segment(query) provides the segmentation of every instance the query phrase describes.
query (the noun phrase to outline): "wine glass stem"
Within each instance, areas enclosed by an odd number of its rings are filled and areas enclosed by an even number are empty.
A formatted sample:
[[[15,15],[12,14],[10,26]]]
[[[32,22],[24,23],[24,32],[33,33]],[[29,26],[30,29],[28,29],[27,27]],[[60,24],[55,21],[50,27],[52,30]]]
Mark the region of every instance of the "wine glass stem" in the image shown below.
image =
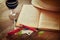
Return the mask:
[[[16,24],[15,21],[15,17],[14,19],[14,29],[16,25],[15,24]]]
[[[15,21],[16,17],[15,19],[15,14],[13,10],[12,9],[12,14],[14,18],[13,19],[13,26],[14,24],[13,28],[14,30],[16,25]]]

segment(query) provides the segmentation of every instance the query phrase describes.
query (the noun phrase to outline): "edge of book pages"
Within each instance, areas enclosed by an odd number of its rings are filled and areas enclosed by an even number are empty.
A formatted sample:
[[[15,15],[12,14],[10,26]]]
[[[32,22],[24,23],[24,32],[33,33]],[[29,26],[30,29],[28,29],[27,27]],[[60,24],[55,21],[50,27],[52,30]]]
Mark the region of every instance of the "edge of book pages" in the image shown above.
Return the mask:
[[[55,29],[55,30],[60,30],[59,28],[59,24],[56,22],[56,23],[54,23],[54,20],[51,20],[51,19],[54,19],[51,17],[51,18],[49,16],[47,16],[43,12],[40,12],[38,9],[31,5],[23,5],[22,9],[18,18],[18,20],[16,25],[19,26],[19,24],[23,24],[23,25],[26,25],[30,27],[35,27],[35,28],[48,28],[48,29]],[[50,20],[48,21],[48,20]],[[48,15],[48,14],[47,14]],[[50,19],[49,18],[50,18]],[[53,23],[53,24],[52,24]],[[53,26],[53,27],[52,27]]]

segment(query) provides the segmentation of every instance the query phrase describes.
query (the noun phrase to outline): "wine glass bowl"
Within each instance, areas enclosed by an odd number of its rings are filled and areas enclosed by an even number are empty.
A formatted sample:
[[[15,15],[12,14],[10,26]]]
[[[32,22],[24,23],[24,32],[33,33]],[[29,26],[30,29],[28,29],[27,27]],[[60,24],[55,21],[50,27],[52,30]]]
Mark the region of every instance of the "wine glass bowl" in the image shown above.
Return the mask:
[[[6,2],[6,6],[9,7],[7,8],[11,10],[10,17],[14,19],[16,15],[16,12],[14,10],[18,5],[18,1],[16,0],[7,0]]]

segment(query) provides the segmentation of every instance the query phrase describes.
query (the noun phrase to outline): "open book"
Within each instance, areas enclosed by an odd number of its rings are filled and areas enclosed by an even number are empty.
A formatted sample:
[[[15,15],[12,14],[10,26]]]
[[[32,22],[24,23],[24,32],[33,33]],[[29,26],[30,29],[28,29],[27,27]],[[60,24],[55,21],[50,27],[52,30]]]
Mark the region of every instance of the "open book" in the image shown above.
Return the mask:
[[[58,20],[58,17],[56,17],[56,19],[54,19],[55,16],[53,16],[53,14],[52,15],[47,15],[50,14],[49,12],[48,13],[45,13],[44,11],[42,12],[33,6],[31,5],[23,5],[22,10],[21,10],[19,17],[18,17],[17,26],[19,26],[19,24],[23,24],[23,25],[26,25],[31,27],[35,27],[35,28],[48,28],[48,29],[56,29],[59,30],[59,24],[58,24],[58,21],[57,21]],[[57,20],[56,19],[57,19]]]

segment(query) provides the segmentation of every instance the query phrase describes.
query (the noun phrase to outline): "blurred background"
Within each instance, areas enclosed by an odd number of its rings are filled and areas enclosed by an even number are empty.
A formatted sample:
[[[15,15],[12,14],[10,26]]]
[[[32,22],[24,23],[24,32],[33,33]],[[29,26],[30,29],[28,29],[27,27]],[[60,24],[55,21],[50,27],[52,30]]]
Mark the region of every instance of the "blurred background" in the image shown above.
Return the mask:
[[[0,38],[4,38],[4,39],[1,39],[0,40],[5,40],[5,39],[6,38],[2,37],[1,36],[7,36],[5,34],[9,31],[13,29],[12,27],[13,25],[13,18],[14,18],[11,14],[10,16],[11,10],[9,10],[6,6],[5,2],[7,1],[5,0],[0,0],[0,32]],[[17,20],[21,10],[24,3],[25,4],[30,5],[31,4],[31,0],[18,0],[18,5],[14,10],[15,13],[16,11],[16,20]],[[58,40],[59,40],[59,37],[58,36],[60,32],[58,33],[59,32],[54,33],[56,32],[48,32],[50,31],[45,32],[45,33],[42,37],[44,37],[45,38],[47,34],[50,36],[47,36],[52,38],[49,40],[53,39],[51,40],[56,40],[57,39]],[[35,39],[34,36],[35,37],[36,36],[34,32],[31,36],[31,37]],[[41,39],[38,38],[36,38],[36,40],[40,39],[39,40]],[[47,40],[48,39],[44,39],[42,38],[43,40]],[[44,32],[44,31],[41,33],[43,34]],[[43,30],[44,30],[45,29],[41,29]],[[59,13],[59,15],[60,15],[60,14]],[[14,37],[14,36],[13,35],[13,37]],[[30,40],[30,39],[29,38],[29,40]],[[56,38],[56,39],[55,39],[55,38]]]

